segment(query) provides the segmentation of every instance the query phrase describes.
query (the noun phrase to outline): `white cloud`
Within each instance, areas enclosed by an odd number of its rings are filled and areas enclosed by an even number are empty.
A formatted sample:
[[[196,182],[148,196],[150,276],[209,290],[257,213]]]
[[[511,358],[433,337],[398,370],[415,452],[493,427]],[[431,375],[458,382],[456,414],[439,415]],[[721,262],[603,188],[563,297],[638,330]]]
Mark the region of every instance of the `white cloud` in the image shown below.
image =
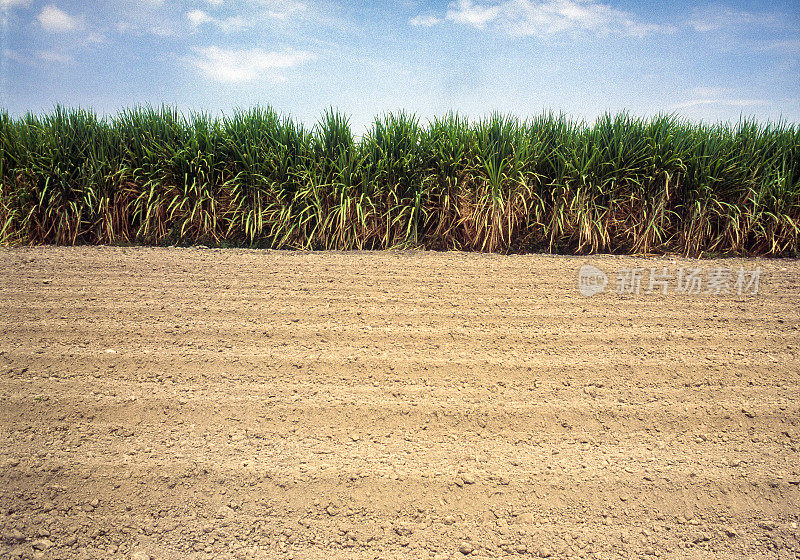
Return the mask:
[[[729,29],[744,26],[754,26],[778,28],[784,26],[782,19],[775,14],[767,13],[757,13],[716,8],[709,8],[704,10],[694,10],[688,24],[698,32],[706,32]]]
[[[40,51],[37,55],[39,59],[40,59],[46,62],[63,65],[69,65],[74,63],[74,59],[69,54],[53,51]]]
[[[208,78],[221,82],[241,82],[250,81],[261,78],[267,78],[279,81],[285,80],[285,77],[275,73],[276,70],[289,68],[302,64],[315,58],[314,54],[304,51],[286,50],[282,52],[271,52],[256,48],[238,50],[221,48],[213,46],[194,49],[198,56],[188,59],[189,63],[198,69]]]
[[[115,26],[116,31],[120,33],[134,33],[138,31],[138,28],[129,22],[125,21],[118,21]]]
[[[648,24],[631,20],[625,20],[622,24],[620,32],[624,35],[641,38],[649,35],[658,34],[665,34],[674,33],[677,29],[676,27],[667,25],[653,24]]]
[[[184,14],[194,28],[208,24],[213,25],[225,32],[233,32],[256,27],[265,23],[276,20],[285,21],[294,16],[307,10],[307,4],[290,0],[253,0],[249,2],[256,7],[245,11],[247,16],[237,15],[225,18],[216,17],[201,9],[194,9]],[[208,2],[215,7],[220,6],[222,1]]]
[[[675,110],[707,105],[711,105],[733,107],[745,107],[764,106],[771,105],[770,100],[760,99],[746,99],[724,98],[712,98],[697,98],[684,102],[672,105],[670,108]]]
[[[272,19],[285,20],[300,13],[309,11],[307,3],[294,0],[249,0],[246,2],[239,2],[249,4],[243,11],[249,15],[246,21],[255,23]],[[223,2],[220,0],[207,0],[209,4],[215,7],[221,6]]]
[[[78,30],[83,27],[83,23],[81,19],[71,16],[53,5],[49,5],[44,7],[37,17],[38,20],[44,29],[48,31],[59,32],[65,32]]]
[[[730,96],[732,92],[729,88],[725,88],[709,86],[701,86],[694,88],[690,91],[690,95],[694,98],[716,98]]]
[[[757,49],[761,51],[774,51],[786,54],[796,54],[800,53],[800,38],[790,38],[788,39],[781,39],[761,42],[757,45]]]
[[[260,4],[264,4],[266,7],[265,14],[270,17],[276,19],[286,19],[293,15],[307,10],[307,5],[301,2],[289,1],[274,1],[270,2],[259,2]]]
[[[234,16],[223,19],[216,20],[214,21],[215,25],[223,31],[228,32],[239,31],[253,27],[257,22],[245,18],[241,16]]]
[[[17,52],[11,49],[6,48],[2,50],[2,58],[8,60],[16,62],[21,63],[27,62],[26,58]]]
[[[419,15],[411,18],[410,17],[409,24],[413,26],[430,27],[436,25],[442,21],[437,17],[432,15]]]
[[[237,31],[251,27],[253,27],[256,22],[252,20],[248,20],[240,16],[229,17],[224,19],[214,18],[202,10],[194,10],[186,13],[186,17],[195,28],[199,27],[206,24],[213,24],[221,30],[226,32]]]
[[[0,8],[7,8],[17,6],[25,6],[29,4],[29,0],[0,0]]]
[[[153,25],[147,26],[147,22],[143,24],[133,23],[129,21],[119,21],[114,25],[114,29],[121,34],[129,34],[135,36],[151,35],[163,38],[176,37],[177,33],[175,29],[166,25]]]
[[[484,27],[488,23],[496,19],[501,11],[501,6],[493,6],[485,7],[480,5],[476,5],[470,0],[460,0],[456,3],[451,3],[446,15],[447,19],[458,23],[471,25],[480,29]]]
[[[730,88],[711,86],[699,86],[687,91],[685,95],[689,100],[671,105],[670,109],[676,110],[704,106],[737,107],[739,108],[771,105],[770,101],[766,99],[752,98],[746,97],[741,90]]]
[[[153,26],[148,29],[149,33],[155,36],[164,38],[173,37],[177,35],[174,29],[164,26]]]
[[[604,35],[612,34],[639,37],[655,33],[674,32],[674,27],[646,23],[639,21],[632,15],[595,0],[503,0],[492,3],[469,0],[459,0],[451,3],[446,15],[447,19],[456,23],[482,28],[491,25],[513,36],[545,36],[561,33],[589,32]]]
[[[109,39],[102,33],[93,32],[87,35],[85,39],[85,43],[90,45],[92,44],[96,45],[107,44]]]
[[[307,7],[306,3],[295,0],[251,0],[251,3],[261,6],[273,11],[285,13],[294,11],[305,10]]]
[[[209,23],[215,20],[202,10],[196,9],[186,13],[186,17],[192,25],[196,27],[201,25],[205,23]]]

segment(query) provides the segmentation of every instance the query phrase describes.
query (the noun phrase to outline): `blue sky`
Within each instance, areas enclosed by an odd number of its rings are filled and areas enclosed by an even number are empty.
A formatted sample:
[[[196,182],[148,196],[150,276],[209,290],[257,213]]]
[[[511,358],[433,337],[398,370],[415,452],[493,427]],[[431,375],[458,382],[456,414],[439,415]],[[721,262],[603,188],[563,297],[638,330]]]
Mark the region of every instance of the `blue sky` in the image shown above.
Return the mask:
[[[672,112],[689,119],[708,121],[737,120],[741,114],[762,120],[800,122],[800,2],[571,0],[528,0],[382,1],[363,3],[328,0],[114,0],[91,2],[68,0],[0,0],[0,106],[15,114],[50,111],[56,103],[90,108],[104,115],[137,105],[173,105],[186,112],[203,110],[218,115],[261,103],[313,126],[326,107],[337,107],[349,115],[355,131],[363,131],[377,115],[402,109],[417,114],[422,120],[454,110],[475,119],[497,110],[524,118],[550,110],[589,121],[606,111],[646,116]]]

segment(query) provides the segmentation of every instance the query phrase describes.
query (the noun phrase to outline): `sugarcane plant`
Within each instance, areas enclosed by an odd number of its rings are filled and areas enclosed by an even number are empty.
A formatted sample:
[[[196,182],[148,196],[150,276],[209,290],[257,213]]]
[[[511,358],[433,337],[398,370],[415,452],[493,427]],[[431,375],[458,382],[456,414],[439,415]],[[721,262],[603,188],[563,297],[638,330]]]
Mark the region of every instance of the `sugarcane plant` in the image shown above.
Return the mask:
[[[89,110],[56,107],[49,114],[14,117],[0,110],[0,244],[76,244],[83,243],[190,244],[197,243],[304,249],[377,249],[411,247],[502,252],[547,251],[573,253],[659,253],[757,255],[798,255],[800,235],[800,126],[784,122],[692,123],[667,114],[650,118],[605,114],[591,124],[549,112],[524,120],[497,113],[472,121],[453,112],[424,123],[405,111],[378,116],[364,134],[356,137],[345,114],[331,107],[310,129],[268,107],[255,107],[218,118],[202,112],[185,115],[173,107],[137,107],[103,118]]]

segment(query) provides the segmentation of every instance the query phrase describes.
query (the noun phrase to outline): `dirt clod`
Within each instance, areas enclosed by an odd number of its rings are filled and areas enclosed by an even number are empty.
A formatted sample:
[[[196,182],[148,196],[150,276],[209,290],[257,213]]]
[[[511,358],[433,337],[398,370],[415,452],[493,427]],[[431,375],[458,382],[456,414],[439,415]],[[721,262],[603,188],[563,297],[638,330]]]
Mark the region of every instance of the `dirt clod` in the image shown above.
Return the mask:
[[[26,537],[22,532],[17,529],[12,529],[3,535],[3,540],[10,544],[15,544],[22,543],[26,541]]]
[[[45,551],[53,547],[54,546],[53,542],[47,539],[41,539],[34,541],[30,544],[34,550],[38,550]]]
[[[472,544],[468,543],[462,543],[459,547],[459,552],[464,555],[468,555],[472,554],[475,549],[475,548]]]

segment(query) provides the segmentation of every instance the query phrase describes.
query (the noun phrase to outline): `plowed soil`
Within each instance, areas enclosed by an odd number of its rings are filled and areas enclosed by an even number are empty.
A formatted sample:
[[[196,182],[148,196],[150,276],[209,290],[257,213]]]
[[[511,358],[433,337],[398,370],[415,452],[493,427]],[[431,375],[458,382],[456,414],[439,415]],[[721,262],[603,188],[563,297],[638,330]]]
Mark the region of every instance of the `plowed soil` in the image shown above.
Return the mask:
[[[800,262],[783,260],[690,260],[670,258],[523,256],[413,252],[317,253],[181,248],[44,247],[0,250],[0,558],[308,559],[593,558],[800,558]],[[728,292],[677,293],[674,283],[646,294],[649,268],[676,276],[681,267],[699,267],[707,279],[719,266],[733,272]],[[608,289],[589,298],[578,293],[578,269],[588,262],[608,273]],[[639,295],[616,293],[617,271],[642,266],[644,277]],[[739,269],[761,269],[759,291],[739,294],[733,282]]]

